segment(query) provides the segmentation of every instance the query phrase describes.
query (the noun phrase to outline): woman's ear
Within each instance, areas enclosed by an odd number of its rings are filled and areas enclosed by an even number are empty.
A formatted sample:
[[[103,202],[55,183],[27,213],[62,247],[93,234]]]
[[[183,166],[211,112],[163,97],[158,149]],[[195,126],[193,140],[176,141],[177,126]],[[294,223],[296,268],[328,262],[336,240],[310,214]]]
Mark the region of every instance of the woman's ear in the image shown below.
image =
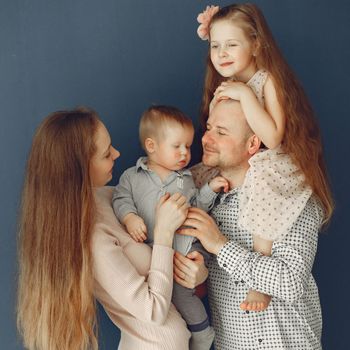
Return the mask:
[[[250,137],[249,136],[248,143],[248,153],[251,155],[253,155],[258,152],[259,148],[260,150],[261,141],[255,134]]]
[[[146,140],[144,142],[146,151],[148,152],[146,153],[152,154],[155,150],[156,142],[151,138],[146,138]]]

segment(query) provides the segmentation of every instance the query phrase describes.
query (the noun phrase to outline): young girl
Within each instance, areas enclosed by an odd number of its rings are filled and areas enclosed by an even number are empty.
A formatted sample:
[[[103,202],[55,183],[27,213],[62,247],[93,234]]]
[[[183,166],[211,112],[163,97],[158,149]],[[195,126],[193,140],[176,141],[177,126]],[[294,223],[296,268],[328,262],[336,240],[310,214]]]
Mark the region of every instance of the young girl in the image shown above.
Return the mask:
[[[302,88],[283,57],[275,42],[261,11],[253,4],[234,4],[221,9],[211,6],[198,16],[199,27],[198,34],[203,40],[209,40],[210,44],[202,105],[202,123],[206,122],[210,109],[222,99],[232,99],[240,101],[243,111],[252,130],[262,141],[266,148],[251,158],[250,167],[240,194],[240,212],[239,225],[253,234],[253,249],[265,255],[270,255],[274,241],[282,240],[304,207],[312,192],[317,195],[325,211],[325,224],[329,219],[333,209],[330,192],[320,145],[320,134],[312,109]],[[250,289],[246,298],[239,306],[244,310],[260,311],[266,309],[272,297]]]

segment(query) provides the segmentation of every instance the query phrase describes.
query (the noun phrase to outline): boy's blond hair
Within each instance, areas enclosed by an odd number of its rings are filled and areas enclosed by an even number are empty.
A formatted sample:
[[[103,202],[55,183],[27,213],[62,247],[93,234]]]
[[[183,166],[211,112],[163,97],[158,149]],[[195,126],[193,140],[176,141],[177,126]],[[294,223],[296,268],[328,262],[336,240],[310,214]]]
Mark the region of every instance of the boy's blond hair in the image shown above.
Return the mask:
[[[139,130],[139,136],[141,144],[145,151],[147,152],[145,145],[145,141],[148,137],[154,139],[158,141],[165,138],[165,135],[167,127],[177,125],[194,130],[193,124],[191,119],[178,109],[174,107],[170,106],[160,105],[156,105],[148,108],[143,114],[140,121]]]

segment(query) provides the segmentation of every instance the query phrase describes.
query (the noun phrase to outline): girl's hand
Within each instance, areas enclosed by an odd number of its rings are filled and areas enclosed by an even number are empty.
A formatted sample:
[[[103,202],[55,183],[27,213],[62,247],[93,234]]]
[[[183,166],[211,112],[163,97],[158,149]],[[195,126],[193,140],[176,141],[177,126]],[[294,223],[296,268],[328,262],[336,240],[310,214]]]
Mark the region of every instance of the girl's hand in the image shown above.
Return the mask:
[[[154,243],[168,246],[172,246],[173,238],[175,232],[183,223],[188,213],[189,204],[188,203],[186,197],[178,193],[171,195],[168,193],[161,197],[157,205],[156,210],[154,233]]]
[[[209,186],[212,190],[213,191],[217,193],[218,193],[222,188],[225,193],[229,191],[229,183],[225,178],[221,176],[218,176],[214,178],[209,182]]]
[[[202,284],[206,280],[208,276],[208,271],[204,263],[204,258],[198,251],[194,251],[184,256],[180,252],[175,252],[174,257],[174,280],[179,284],[187,288],[194,288],[198,285]]]
[[[216,255],[218,254],[220,250],[225,244],[228,240],[220,231],[215,222],[206,212],[198,208],[193,208],[191,207],[188,211],[187,218],[183,224],[185,226],[189,226],[194,228],[183,228],[177,231],[178,234],[190,235],[200,240],[203,246],[207,251]]]
[[[241,100],[243,94],[250,90],[250,88],[245,84],[241,82],[235,82],[228,81],[221,83],[221,84],[216,90],[214,94],[214,99],[215,97],[218,101],[222,99],[231,99],[239,101]]]
[[[210,114],[213,108],[214,108],[216,104],[222,100],[226,100],[230,98],[229,97],[223,96],[224,97],[220,97],[216,95],[215,94],[214,92],[214,96],[209,105],[209,112]]]

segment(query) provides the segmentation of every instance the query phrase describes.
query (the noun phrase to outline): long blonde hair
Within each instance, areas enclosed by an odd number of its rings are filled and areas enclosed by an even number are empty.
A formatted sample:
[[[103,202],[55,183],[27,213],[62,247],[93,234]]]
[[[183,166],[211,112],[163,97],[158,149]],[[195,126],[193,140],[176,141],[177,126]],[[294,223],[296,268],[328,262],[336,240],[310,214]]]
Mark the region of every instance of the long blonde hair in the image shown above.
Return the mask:
[[[282,144],[284,149],[304,173],[306,181],[322,203],[325,214],[323,223],[326,224],[330,219],[334,208],[334,204],[330,188],[323,155],[320,131],[313,110],[303,89],[296,77],[288,65],[276,43],[262,13],[255,4],[234,4],[222,8],[213,16],[210,25],[221,20],[228,20],[232,21],[243,30],[246,36],[255,43],[258,50],[255,59],[257,69],[264,69],[268,71],[274,83],[278,100],[287,117],[285,133]],[[201,123],[205,125],[209,111],[209,104],[218,85],[225,80],[215,69],[211,61],[209,48],[201,111]]]
[[[35,134],[28,160],[22,198],[19,231],[19,271],[17,317],[18,328],[26,348],[36,350],[48,350],[97,349],[95,300],[93,294],[92,256],[90,246],[95,214],[95,207],[89,170],[89,163],[95,151],[94,138],[99,119],[95,112],[83,108],[70,111],[62,111],[51,114],[43,121]]]

